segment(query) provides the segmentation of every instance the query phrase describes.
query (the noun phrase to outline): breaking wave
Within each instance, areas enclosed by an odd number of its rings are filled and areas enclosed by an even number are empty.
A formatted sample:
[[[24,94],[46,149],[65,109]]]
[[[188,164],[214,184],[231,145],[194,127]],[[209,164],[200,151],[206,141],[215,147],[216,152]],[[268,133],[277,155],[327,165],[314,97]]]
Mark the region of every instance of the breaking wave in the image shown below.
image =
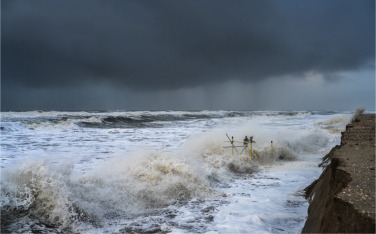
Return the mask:
[[[178,156],[172,156],[167,153],[145,152],[125,159],[117,157],[110,160],[103,165],[88,173],[78,176],[71,173],[72,165],[57,168],[47,161],[28,162],[17,168],[6,169],[2,172],[1,195],[2,229],[7,230],[22,230],[21,225],[26,222],[36,224],[30,226],[31,230],[24,231],[37,231],[32,226],[54,227],[60,230],[74,230],[74,226],[77,221],[85,221],[99,225],[103,220],[142,214],[150,213],[161,207],[183,204],[193,198],[204,198],[216,194],[206,174],[198,166],[191,163]]]
[[[172,121],[180,121],[199,120],[232,117],[245,116],[250,113],[244,112],[212,111],[184,112],[171,112],[167,111],[153,112],[114,112],[110,114],[106,112],[44,112],[44,115],[39,112],[22,112],[2,113],[5,122],[12,115],[12,121],[18,121],[23,125],[30,129],[43,129],[66,128],[75,128],[79,127],[88,128],[126,128],[159,127],[166,123]]]
[[[189,138],[178,150],[173,152],[157,151],[137,151],[133,153],[119,153],[87,171],[75,171],[76,164],[72,162],[63,163],[53,160],[35,160],[3,169],[1,173],[1,210],[2,232],[16,231],[25,232],[75,232],[78,225],[86,224],[100,226],[109,219],[130,218],[153,213],[170,206],[178,207],[187,203],[193,199],[203,199],[220,196],[218,188],[226,187],[233,179],[260,171],[263,167],[287,161],[300,160],[301,155],[318,152],[327,146],[329,138],[324,130],[330,125],[342,129],[347,120],[339,115],[329,120],[316,123],[321,129],[295,129],[291,128],[275,129],[275,125],[271,124],[266,127],[257,121],[262,117],[253,117],[253,121],[236,128],[211,130]],[[205,119],[235,117],[248,113],[236,112],[186,112],[170,114],[168,112],[156,113],[109,114],[105,112],[95,114],[45,117],[38,117],[38,121],[32,120],[28,122],[22,117],[22,123],[30,128],[50,128],[55,126],[71,128],[78,127],[92,128],[133,126],[139,128],[146,126],[153,126],[170,121],[184,121],[188,119],[200,120]],[[251,154],[249,145],[245,148],[241,139],[246,135],[250,136],[250,130],[255,139]],[[226,132],[233,134],[237,148],[223,148],[231,145],[225,135]],[[293,118],[312,114],[308,112],[289,115]],[[5,125],[6,130],[15,126]]]
[[[32,130],[37,129],[80,128],[132,128],[155,127],[162,127],[167,123],[173,121],[182,121],[201,120],[212,119],[233,118],[242,117],[265,116],[278,116],[280,115],[292,117],[300,117],[309,116],[315,114],[319,114],[322,112],[271,112],[223,111],[149,111],[136,111],[114,112],[58,112],[52,111],[48,112],[36,111],[32,111],[28,112],[6,112],[2,113],[3,122],[7,122],[9,118]],[[1,130],[8,129],[2,126],[1,125]]]
[[[69,172],[70,168],[64,167],[55,168],[47,165],[43,162],[29,162],[18,167],[6,169],[2,171],[1,189],[1,214],[2,228],[10,224],[14,226],[10,230],[22,230],[22,227],[14,228],[15,225],[22,225],[24,218],[33,220],[34,226],[39,225],[58,227],[65,228],[73,221],[76,214],[73,207],[73,203],[69,189],[69,184],[66,177]],[[21,222],[14,222],[18,219]]]
[[[217,195],[216,187],[224,186],[232,176],[242,173],[250,174],[259,170],[259,166],[272,163],[279,160],[298,160],[292,148],[276,144],[273,150],[265,146],[261,147],[255,147],[253,153],[253,160],[251,160],[248,152],[232,155],[229,149],[223,148],[223,144],[215,140],[211,137],[213,133],[209,133],[202,137],[191,141],[184,147],[178,153],[156,152],[138,152],[131,156],[124,157],[119,155],[107,161],[103,164],[84,174],[72,174],[73,164],[57,167],[51,162],[47,160],[27,162],[17,168],[8,168],[2,171],[1,192],[1,198],[2,226],[14,230],[10,225],[22,224],[27,219],[43,227],[53,227],[59,230],[74,230],[74,225],[79,221],[100,225],[103,220],[121,217],[128,217],[153,212],[157,209],[172,205],[183,204],[194,198],[206,198]],[[14,222],[15,217],[23,221]],[[31,231],[36,231],[31,227]]]
[[[327,120],[315,123],[316,125],[320,125],[324,127],[329,133],[334,134],[338,134],[344,131],[344,126],[350,122],[351,120],[351,116],[337,115],[336,115]]]

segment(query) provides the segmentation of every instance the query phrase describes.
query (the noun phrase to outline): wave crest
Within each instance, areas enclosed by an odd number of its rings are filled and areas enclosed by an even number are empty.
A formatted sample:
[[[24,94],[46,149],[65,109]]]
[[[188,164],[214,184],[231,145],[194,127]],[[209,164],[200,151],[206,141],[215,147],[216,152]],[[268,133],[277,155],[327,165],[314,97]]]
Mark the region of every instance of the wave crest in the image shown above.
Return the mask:
[[[34,217],[46,225],[53,226],[67,227],[72,221],[76,214],[74,211],[72,202],[69,197],[69,189],[63,173],[58,173],[56,168],[50,168],[43,162],[34,162],[25,164],[20,168],[7,169],[2,173],[1,190],[1,205],[2,221],[8,222],[3,220],[3,216],[10,218],[19,216],[24,213],[29,213],[30,217]]]

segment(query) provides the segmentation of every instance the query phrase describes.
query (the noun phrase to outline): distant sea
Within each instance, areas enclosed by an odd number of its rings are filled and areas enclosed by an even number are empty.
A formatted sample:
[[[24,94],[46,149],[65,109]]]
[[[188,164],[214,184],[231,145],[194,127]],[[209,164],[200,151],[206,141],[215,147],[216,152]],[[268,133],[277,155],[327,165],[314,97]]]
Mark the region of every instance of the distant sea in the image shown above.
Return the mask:
[[[32,111],[28,112],[1,112],[1,232],[34,232],[49,233],[53,232],[82,233],[164,232],[185,233],[300,233],[306,220],[308,203],[303,196],[303,189],[320,176],[322,169],[318,167],[322,157],[340,142],[340,133],[351,118],[351,112],[319,111],[114,111],[85,112]],[[244,145],[243,138],[253,136],[252,151],[248,140]],[[234,138],[233,149],[230,140]]]

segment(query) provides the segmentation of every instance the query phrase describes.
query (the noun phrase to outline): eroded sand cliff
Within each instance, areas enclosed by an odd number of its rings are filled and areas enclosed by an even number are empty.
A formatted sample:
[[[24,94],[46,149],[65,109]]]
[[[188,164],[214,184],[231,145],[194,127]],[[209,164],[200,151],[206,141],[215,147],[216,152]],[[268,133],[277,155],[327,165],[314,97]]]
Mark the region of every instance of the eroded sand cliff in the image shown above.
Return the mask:
[[[347,125],[346,131],[342,133],[341,145],[333,148],[330,153],[323,158],[323,164],[328,164],[319,179],[306,188],[306,197],[310,204],[308,211],[308,217],[302,232],[305,233],[311,232],[318,233],[327,232],[334,233],[338,232],[355,233],[375,233],[375,114],[363,114],[355,118],[351,124]]]

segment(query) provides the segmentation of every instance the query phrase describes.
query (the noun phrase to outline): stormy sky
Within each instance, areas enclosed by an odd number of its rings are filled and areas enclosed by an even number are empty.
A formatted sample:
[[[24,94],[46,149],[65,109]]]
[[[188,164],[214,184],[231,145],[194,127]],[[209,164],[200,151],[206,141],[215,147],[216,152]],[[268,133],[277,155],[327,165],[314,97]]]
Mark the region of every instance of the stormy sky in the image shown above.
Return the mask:
[[[375,110],[375,0],[285,0],[201,0],[155,0],[1,0],[1,110],[194,110],[208,109],[243,110],[351,110],[361,106],[369,110]]]

